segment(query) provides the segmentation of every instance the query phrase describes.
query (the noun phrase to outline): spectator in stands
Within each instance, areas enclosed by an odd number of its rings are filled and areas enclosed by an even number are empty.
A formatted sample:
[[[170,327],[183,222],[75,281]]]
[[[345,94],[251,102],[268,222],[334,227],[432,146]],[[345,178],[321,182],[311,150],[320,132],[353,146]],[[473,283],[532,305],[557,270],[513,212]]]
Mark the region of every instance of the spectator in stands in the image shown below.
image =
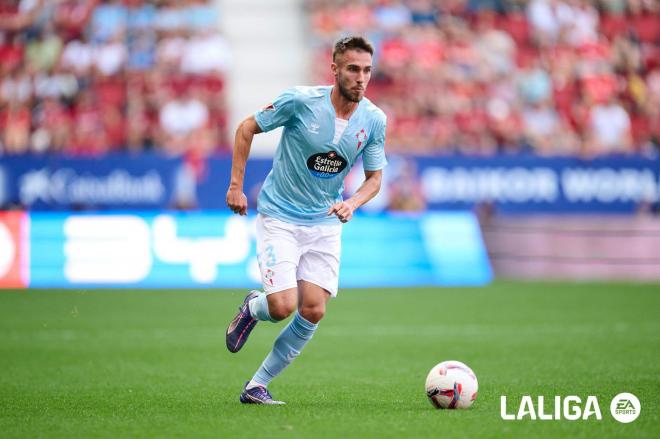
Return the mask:
[[[25,67],[22,66],[17,68],[3,78],[0,84],[0,103],[9,103],[14,102],[24,104],[31,103],[33,90],[33,83],[29,74],[29,73]]]
[[[127,32],[126,36],[127,56],[127,69],[132,70],[147,70],[153,67],[155,63],[155,57],[157,37],[155,25],[157,10],[155,6],[143,0],[126,0],[127,8]]]
[[[488,69],[491,74],[508,74],[513,71],[515,64],[516,44],[512,37],[504,31],[498,30],[495,26],[495,17],[492,13],[486,12],[482,12],[478,17],[477,25],[475,30],[477,38],[475,44],[479,53],[479,57],[484,61],[484,67]]]
[[[38,30],[36,37],[27,44],[25,56],[25,60],[31,68],[37,71],[46,71],[51,69],[57,62],[62,48],[62,39],[56,34],[52,24],[48,22],[48,25],[43,29]]]
[[[226,71],[229,65],[230,60],[229,55],[229,46],[221,35],[211,29],[207,29],[189,38],[185,45],[180,63],[182,72],[194,74],[220,73]]]
[[[586,0],[572,0],[567,4],[571,11],[566,22],[566,26],[564,38],[567,43],[575,48],[598,40],[598,32],[599,18],[597,10],[592,5],[590,1]]]
[[[418,177],[418,172],[414,161],[407,160],[392,163],[396,165],[388,182],[387,188],[388,200],[387,209],[395,211],[419,212],[426,210],[426,201]]]
[[[96,45],[92,52],[92,63],[94,70],[104,76],[111,76],[116,74],[124,69],[128,56],[126,47],[123,36],[119,34],[115,34],[103,42]]]
[[[151,149],[154,143],[154,135],[152,131],[152,121],[150,120],[145,100],[137,88],[131,88],[127,94],[126,141],[126,149],[133,152]]]
[[[205,0],[190,0],[185,14],[188,31],[192,33],[216,29],[219,21],[218,8],[214,6]]]
[[[75,39],[68,42],[65,46],[60,59],[60,64],[66,69],[70,71],[78,77],[83,78],[90,74],[93,60],[93,50],[92,46],[88,41],[85,34],[82,34],[79,39]]]
[[[408,3],[410,10],[410,18],[413,24],[420,26],[431,25],[437,25],[439,21],[440,15],[438,8],[435,6],[433,1],[429,0],[412,0]]]
[[[163,33],[173,33],[186,31],[187,22],[186,12],[179,1],[175,0],[162,0],[158,10],[155,23],[157,30]]]
[[[589,121],[590,132],[586,151],[588,155],[592,155],[614,153],[627,153],[632,152],[631,147],[631,124],[629,115],[621,105],[617,98],[611,95],[606,103],[596,105],[591,109]]]
[[[561,38],[571,24],[573,11],[569,5],[563,1],[559,0],[531,0],[528,5],[527,10],[527,17],[534,31],[535,37],[538,44],[543,46],[556,44]]]
[[[190,85],[180,82],[174,84],[172,97],[163,105],[159,115],[160,127],[162,131],[159,142],[168,154],[181,155],[193,143],[198,142],[206,129],[209,118],[208,108],[202,101],[192,96]]]
[[[408,26],[412,21],[412,15],[410,10],[404,2],[393,0],[380,0],[376,5],[373,11],[373,14],[376,25],[382,30],[391,32],[396,31]]]
[[[97,97],[89,88],[76,95],[75,106],[72,125],[73,133],[65,146],[64,152],[68,155],[93,156],[101,156],[109,151],[109,145],[106,133],[104,129],[101,110]]]
[[[31,122],[31,112],[28,106],[24,103],[16,99],[10,99],[4,110],[0,114],[0,131],[2,135],[0,139],[0,152],[4,152],[10,154],[19,154],[27,152],[29,148],[29,141]]]
[[[539,154],[577,153],[584,138],[588,154],[623,150],[657,153],[660,143],[660,7],[658,1],[630,0],[309,0],[310,30],[314,38],[312,59],[327,59],[328,46],[342,33],[369,33],[376,44],[375,71],[369,96],[389,112],[388,149],[424,154],[514,152],[524,150],[528,141]],[[0,3],[0,111],[4,121],[19,120],[18,127],[9,135],[14,152],[27,151],[101,154],[120,147],[139,152],[169,138],[160,123],[162,110],[172,99],[168,94],[173,78],[193,84],[189,95],[206,109],[206,127],[187,137],[180,148],[165,149],[179,154],[194,148],[201,157],[228,145],[224,73],[232,62],[227,44],[217,29],[219,11],[211,0],[7,0]],[[100,131],[89,148],[80,143],[93,129]],[[554,134],[550,143],[536,134],[545,130],[544,119]],[[26,127],[29,147],[20,147]],[[87,106],[90,100],[99,106],[95,112]],[[7,133],[3,130],[0,135],[3,144]],[[615,120],[609,127],[602,120]]]
[[[519,84],[521,96],[524,102],[531,104],[535,104],[546,101],[551,97],[552,88],[551,79],[542,61],[538,58],[530,68],[521,71],[519,78]]]
[[[38,102],[48,98],[59,99],[66,101],[72,100],[78,91],[78,81],[76,76],[62,68],[55,66],[52,70],[35,73],[33,77],[33,95]]]
[[[35,130],[32,135],[31,140],[32,151],[38,153],[43,153],[49,150],[58,152],[65,149],[69,140],[69,134],[71,129],[71,116],[69,110],[61,102],[57,97],[48,96],[44,98],[42,102],[34,109],[34,120]]]
[[[92,15],[90,24],[91,38],[92,42],[97,43],[103,43],[111,40],[122,39],[125,33],[127,22],[127,9],[121,0],[103,0],[100,5],[95,8]]]
[[[333,19],[344,13],[366,26],[364,32],[377,34],[377,67],[370,96],[388,111],[388,148],[393,151],[435,154],[456,151],[472,154],[484,154],[499,151],[514,152],[524,150],[526,145],[541,154],[580,154],[583,141],[596,139],[593,119],[602,119],[601,110],[611,98],[617,100],[628,116],[631,136],[636,146],[623,146],[629,150],[654,151],[658,141],[657,102],[653,106],[649,82],[658,59],[660,23],[657,2],[606,0],[454,0],[440,2],[429,0],[367,0],[358,3],[336,1],[310,1],[310,18],[322,52],[336,33],[352,31],[357,25],[353,22],[341,29],[342,21]],[[605,154],[613,149],[585,147],[585,151]],[[609,109],[607,118],[622,119],[622,115]]]
[[[222,84],[224,71],[229,63],[227,45],[214,28],[217,24],[218,15],[216,6],[206,0],[172,0],[162,1],[134,0],[9,0],[0,4],[0,111],[5,128],[0,134],[3,151],[7,151],[7,141],[12,152],[63,152],[67,154],[101,155],[114,150],[127,148],[134,151],[152,147],[160,132],[159,113],[168,102],[166,94],[173,78],[181,77],[196,84],[194,93],[212,121],[220,126],[193,132],[182,147],[196,150],[195,154],[205,157],[218,148],[226,148],[226,111]],[[180,75],[188,72],[196,76],[187,78]]]
[[[65,42],[75,39],[80,38],[92,14],[98,3],[98,0],[61,0],[58,2],[53,2],[58,6],[54,12],[53,17],[54,22],[59,34]]]

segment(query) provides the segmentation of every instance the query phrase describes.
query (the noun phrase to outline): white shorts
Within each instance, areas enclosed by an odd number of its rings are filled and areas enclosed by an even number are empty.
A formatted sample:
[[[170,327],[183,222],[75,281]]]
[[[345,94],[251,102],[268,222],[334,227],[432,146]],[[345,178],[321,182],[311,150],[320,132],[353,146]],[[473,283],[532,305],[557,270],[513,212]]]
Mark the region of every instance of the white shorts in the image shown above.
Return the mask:
[[[258,214],[256,221],[257,255],[262,279],[263,288],[266,294],[269,294],[297,287],[297,280],[304,280],[324,288],[335,298],[337,294],[339,266],[341,246],[341,224],[307,226],[290,224],[271,217]]]

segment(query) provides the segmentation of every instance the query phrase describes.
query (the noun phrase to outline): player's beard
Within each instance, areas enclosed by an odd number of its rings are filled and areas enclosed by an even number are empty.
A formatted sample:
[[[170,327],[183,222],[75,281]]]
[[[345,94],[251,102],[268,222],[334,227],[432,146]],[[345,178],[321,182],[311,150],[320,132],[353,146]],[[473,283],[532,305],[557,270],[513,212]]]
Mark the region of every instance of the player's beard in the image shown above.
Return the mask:
[[[358,102],[362,99],[363,95],[350,89],[346,87],[342,84],[342,79],[340,75],[337,82],[337,84],[341,95],[348,100],[352,102]]]

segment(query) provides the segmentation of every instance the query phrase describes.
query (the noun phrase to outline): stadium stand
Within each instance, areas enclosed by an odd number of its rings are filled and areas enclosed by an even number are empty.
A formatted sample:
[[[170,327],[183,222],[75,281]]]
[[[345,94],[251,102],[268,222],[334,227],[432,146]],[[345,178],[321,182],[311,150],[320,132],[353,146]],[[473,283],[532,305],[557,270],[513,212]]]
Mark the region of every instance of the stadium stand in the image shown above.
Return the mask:
[[[12,154],[56,152],[69,156],[99,156],[114,151],[137,151],[156,150],[174,156],[186,155],[203,156],[228,149],[224,78],[229,59],[229,48],[218,29],[218,8],[205,0],[168,0],[154,1],[132,0],[7,0],[0,5],[0,153]]]
[[[389,114],[388,150],[431,155],[454,153],[489,155],[501,152],[527,151],[542,155],[578,155],[586,158],[614,152],[656,155],[660,139],[660,22],[658,2],[649,0],[448,0],[394,0],[330,1],[310,0],[306,3],[317,59],[327,58],[332,43],[338,36],[349,33],[365,33],[376,43],[377,67],[369,95]],[[314,74],[317,81],[328,81],[327,72],[320,61]]]
[[[388,151],[431,155],[458,153],[482,155],[522,151],[543,155],[579,155],[587,158],[612,152],[657,154],[660,142],[660,25],[658,1],[648,0],[360,0],[305,0],[313,56],[311,82],[328,82],[327,58],[332,42],[346,33],[364,33],[375,43],[377,68],[368,95],[389,113]],[[112,151],[158,151],[169,155],[202,157],[231,148],[225,85],[230,57],[229,46],[218,29],[219,9],[207,0],[6,0],[0,6],[0,154],[59,153],[69,156],[99,156]]]

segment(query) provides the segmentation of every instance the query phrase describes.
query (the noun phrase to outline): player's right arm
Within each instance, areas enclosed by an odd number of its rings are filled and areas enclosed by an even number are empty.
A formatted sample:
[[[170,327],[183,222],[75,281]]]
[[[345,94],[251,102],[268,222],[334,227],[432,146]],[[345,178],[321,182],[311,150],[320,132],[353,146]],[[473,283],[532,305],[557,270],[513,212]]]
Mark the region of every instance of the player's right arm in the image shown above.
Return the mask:
[[[227,205],[233,211],[241,215],[247,215],[247,199],[243,191],[243,183],[246,164],[254,135],[263,132],[267,132],[275,128],[289,124],[294,118],[297,93],[295,89],[288,89],[279,96],[271,103],[244,120],[237,129],[233,153],[230,185],[227,194]]]
[[[241,122],[238,127],[236,132],[232,160],[232,164],[230,184],[226,196],[226,202],[228,207],[235,213],[242,215],[247,215],[247,198],[243,190],[243,186],[246,164],[254,135],[262,132],[253,114]]]

